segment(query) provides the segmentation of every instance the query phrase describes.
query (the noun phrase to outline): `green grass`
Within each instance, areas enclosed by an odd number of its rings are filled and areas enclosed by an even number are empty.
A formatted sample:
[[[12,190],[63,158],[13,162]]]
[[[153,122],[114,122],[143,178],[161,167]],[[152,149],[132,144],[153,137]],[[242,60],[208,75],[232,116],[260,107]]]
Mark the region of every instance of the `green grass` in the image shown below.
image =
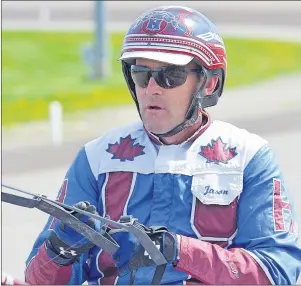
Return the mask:
[[[118,105],[133,102],[125,84],[118,59],[124,33],[115,33],[110,36],[110,50],[112,62],[112,76],[106,80],[88,80],[87,75],[87,69],[82,60],[82,49],[85,44],[91,44],[94,35],[90,33],[68,32],[19,32],[3,31],[2,38],[2,122],[5,126],[20,122],[35,120],[46,119],[48,115],[48,103],[54,100],[59,100],[62,104],[65,112],[69,112],[112,105]],[[279,75],[301,71],[301,44],[269,41],[225,38],[228,56],[228,74],[225,89],[265,80]]]

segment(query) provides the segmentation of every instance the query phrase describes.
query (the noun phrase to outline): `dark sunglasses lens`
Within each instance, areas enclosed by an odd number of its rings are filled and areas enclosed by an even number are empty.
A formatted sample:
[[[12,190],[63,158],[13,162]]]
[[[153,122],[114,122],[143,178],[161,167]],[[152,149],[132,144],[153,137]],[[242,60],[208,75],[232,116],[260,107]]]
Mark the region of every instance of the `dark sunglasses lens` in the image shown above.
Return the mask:
[[[162,87],[168,89],[174,88],[182,85],[185,83],[188,74],[184,67],[176,66],[168,66],[161,70],[158,74],[158,84]]]
[[[151,76],[150,75],[150,69],[145,67],[133,66],[131,66],[131,75],[133,80],[135,84],[142,88],[146,88],[147,87]]]

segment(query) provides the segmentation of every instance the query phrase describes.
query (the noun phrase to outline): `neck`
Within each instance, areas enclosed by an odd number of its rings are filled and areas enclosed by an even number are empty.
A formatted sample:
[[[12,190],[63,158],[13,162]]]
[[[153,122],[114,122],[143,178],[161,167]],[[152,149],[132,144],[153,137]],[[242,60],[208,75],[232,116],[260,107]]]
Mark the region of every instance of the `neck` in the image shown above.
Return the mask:
[[[184,142],[188,139],[201,127],[203,119],[203,116],[200,112],[200,115],[197,121],[191,126],[181,131],[177,134],[173,135],[174,136],[160,138],[161,142],[166,145],[175,145],[180,144]]]
[[[162,144],[167,145],[177,145],[182,143],[186,141],[193,141],[203,133],[210,126],[211,122],[211,120],[209,114],[205,111],[201,109],[199,111],[199,116],[197,121],[191,126],[182,131],[175,135],[170,137],[160,138],[160,139],[154,135],[146,129],[145,130],[150,138],[155,144],[162,145]]]
[[[206,122],[202,122],[209,116],[205,113],[204,113],[200,110],[198,119],[197,120],[193,125],[187,128],[172,136],[168,137],[163,137],[159,138],[155,136],[148,132],[148,133],[150,137],[154,142],[158,141],[157,144],[163,143],[165,145],[175,145],[180,144],[186,141],[190,138],[194,137],[193,135],[199,130],[202,125],[203,125],[209,120],[206,120]],[[157,140],[160,139],[159,141]]]

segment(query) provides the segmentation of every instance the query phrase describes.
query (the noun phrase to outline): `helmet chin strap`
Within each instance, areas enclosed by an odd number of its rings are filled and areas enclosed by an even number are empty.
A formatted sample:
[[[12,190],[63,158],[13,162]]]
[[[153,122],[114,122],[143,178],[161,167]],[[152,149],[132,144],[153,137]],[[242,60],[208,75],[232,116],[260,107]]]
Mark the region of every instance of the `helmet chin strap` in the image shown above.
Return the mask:
[[[175,135],[187,128],[191,126],[198,120],[199,116],[199,108],[202,107],[202,101],[205,96],[204,93],[204,86],[205,88],[207,82],[208,76],[206,72],[204,72],[204,79],[201,86],[200,87],[197,92],[192,95],[192,99],[189,107],[186,113],[184,121],[170,130],[164,133],[154,133],[152,132],[150,133],[160,138],[165,137],[170,137]]]

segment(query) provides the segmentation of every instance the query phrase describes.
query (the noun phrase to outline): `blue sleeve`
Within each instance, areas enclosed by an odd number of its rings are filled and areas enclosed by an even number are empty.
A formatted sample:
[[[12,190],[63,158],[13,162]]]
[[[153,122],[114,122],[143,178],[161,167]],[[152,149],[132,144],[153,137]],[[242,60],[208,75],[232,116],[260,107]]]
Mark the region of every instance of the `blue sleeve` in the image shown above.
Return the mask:
[[[285,184],[280,170],[277,164],[274,153],[270,147],[266,145],[259,150],[246,167],[244,173],[244,184],[243,191],[240,197],[238,209],[238,232],[233,242],[235,247],[239,247],[243,248],[255,259],[265,272],[268,277],[276,284],[296,284],[301,268],[301,250],[297,247],[298,233],[298,228],[292,202]]]
[[[79,152],[67,172],[63,184],[58,193],[57,200],[66,204],[71,205],[81,201],[88,201],[92,204],[98,207],[98,197],[97,182],[91,170],[84,147]],[[52,230],[52,226],[55,219],[50,216],[46,224],[34,243],[33,248],[26,262],[26,267],[31,260],[37,253],[39,249],[49,236]],[[85,281],[87,273],[84,273],[84,265],[87,254],[83,254],[80,260],[80,263],[76,263],[72,265],[72,273],[71,278],[68,284],[81,284]]]

